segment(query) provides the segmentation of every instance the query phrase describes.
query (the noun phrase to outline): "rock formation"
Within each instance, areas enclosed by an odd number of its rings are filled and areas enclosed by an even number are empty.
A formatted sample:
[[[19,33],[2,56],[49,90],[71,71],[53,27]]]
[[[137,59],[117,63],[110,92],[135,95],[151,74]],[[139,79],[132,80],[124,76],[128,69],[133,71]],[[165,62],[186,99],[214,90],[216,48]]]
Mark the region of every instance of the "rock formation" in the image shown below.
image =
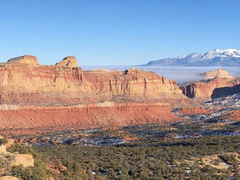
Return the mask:
[[[167,122],[173,122],[179,120],[179,118],[171,113],[171,109],[168,104],[152,103],[115,103],[109,102],[107,103],[103,103],[82,105],[67,107],[50,107],[22,106],[17,109],[4,110],[0,110],[0,120],[1,118],[0,130],[18,129],[20,132],[20,127],[22,130],[27,129],[36,128],[41,129],[66,127],[98,127],[121,126],[140,124],[158,123]]]
[[[14,159],[11,163],[10,166],[15,166],[22,165],[24,167],[34,166],[34,160],[32,156],[33,155],[27,154],[16,154],[15,156],[14,154]]]
[[[132,69],[124,71],[82,71],[81,67],[53,66],[29,66],[22,64],[0,64],[0,90],[1,94],[0,99],[0,103],[4,104],[27,105],[36,105],[49,106],[56,105],[60,106],[65,105],[72,105],[85,103],[90,103],[102,101],[127,102],[168,102],[173,106],[180,106],[184,103],[190,103],[188,98],[184,96],[174,80],[169,80],[156,74],[156,73],[145,71],[141,71],[137,69]]]
[[[77,67],[77,61],[75,57],[76,56],[68,56],[66,57],[61,61],[55,64],[57,66],[64,66],[73,67]]]
[[[1,122],[0,129],[13,128],[35,128],[64,127],[79,126],[83,127],[98,126],[123,126],[131,124],[135,124],[158,123],[168,121],[174,121],[180,119],[171,114],[171,107],[180,107],[193,104],[192,100],[184,96],[174,80],[169,80],[152,72],[144,71],[134,68],[124,71],[108,71],[104,70],[88,71],[83,71],[77,64],[75,57],[68,57],[54,66],[29,66],[28,64],[8,62],[0,64],[0,104],[0,116]]]
[[[219,69],[215,70],[203,73],[200,73],[200,75],[206,79],[222,78],[233,78],[233,76],[232,76],[226,71],[222,69]]]
[[[14,58],[8,60],[7,63],[12,64],[20,64],[35,65],[39,65],[39,63],[36,57],[34,56],[29,55],[25,55],[23,56],[22,56]]]
[[[0,148],[0,155],[2,160],[8,161],[9,166],[15,166],[22,165],[23,167],[27,167],[34,166],[34,159],[32,155],[28,154],[21,154],[11,153],[7,151],[6,146],[7,145],[1,145]],[[7,160],[7,156],[10,156],[11,157],[10,162],[9,160],[8,158]],[[5,156],[2,156],[3,155]]]
[[[212,77],[216,76],[215,78],[197,82],[191,82],[181,86],[182,91],[187,97],[192,98],[201,98],[207,100],[211,99],[212,98],[218,97],[222,95],[229,95],[240,91],[239,87],[238,86],[240,83],[240,78],[231,78],[227,72],[220,70],[216,70],[218,71],[215,71],[204,73],[208,78],[212,78]]]

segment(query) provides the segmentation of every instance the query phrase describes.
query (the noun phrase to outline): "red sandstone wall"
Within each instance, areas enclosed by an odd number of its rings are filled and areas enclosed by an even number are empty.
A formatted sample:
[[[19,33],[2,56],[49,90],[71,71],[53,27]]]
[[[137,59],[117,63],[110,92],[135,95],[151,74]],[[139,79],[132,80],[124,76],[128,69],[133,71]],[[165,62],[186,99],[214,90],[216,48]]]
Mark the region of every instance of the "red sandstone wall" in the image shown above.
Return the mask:
[[[217,78],[204,82],[195,82],[185,86],[181,87],[183,94],[190,98],[212,98],[210,97],[214,95],[216,96],[218,95],[216,91],[214,90],[221,88],[229,87],[233,87],[239,84],[240,84],[240,78]],[[226,93],[228,92],[223,92],[221,91],[222,94]],[[226,89],[226,91],[230,91],[228,90]],[[221,95],[220,92],[219,95]]]
[[[168,105],[158,104],[140,104],[130,103],[128,104],[112,104],[84,105],[76,107],[61,107],[63,108],[55,107],[48,108],[36,107],[22,107],[16,110],[0,110],[0,118],[1,120],[0,129],[33,128],[39,128],[44,129],[50,127],[71,127],[80,126],[85,127],[90,126],[88,127],[99,126],[97,127],[106,126],[123,126],[135,124],[160,123],[167,121],[170,122],[179,120],[178,117],[171,114],[171,110]]]
[[[138,70],[134,68],[126,71],[84,71],[80,68],[74,68],[62,66],[31,66],[24,64],[0,64],[0,103],[5,104],[30,105],[56,106],[67,105],[74,105],[84,103],[89,103],[103,101],[128,102],[156,102],[156,100],[163,100],[157,102],[167,102],[168,98],[177,99],[187,99],[182,93],[174,80],[169,80],[152,72]]]

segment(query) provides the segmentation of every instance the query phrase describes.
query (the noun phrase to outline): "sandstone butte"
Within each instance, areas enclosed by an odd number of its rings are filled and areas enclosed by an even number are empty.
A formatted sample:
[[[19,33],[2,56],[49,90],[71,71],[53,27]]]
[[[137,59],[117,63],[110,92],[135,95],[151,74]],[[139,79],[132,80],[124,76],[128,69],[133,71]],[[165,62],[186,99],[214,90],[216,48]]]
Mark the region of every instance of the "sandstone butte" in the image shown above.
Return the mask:
[[[7,63],[14,64],[22,64],[35,65],[39,65],[39,63],[36,57],[35,56],[27,55],[23,55],[25,56],[16,57],[8,60]]]
[[[224,95],[233,94],[239,92],[240,88],[240,78],[234,78],[229,75],[226,71],[222,70],[214,70],[216,71],[207,72],[202,74],[208,79],[197,82],[191,82],[181,87],[183,94],[190,98],[197,98],[201,99],[206,100]]]
[[[200,73],[200,75],[206,79],[222,78],[233,78],[233,76],[231,76],[226,70],[220,69],[216,69],[218,70],[209,71],[204,73]]]
[[[23,56],[0,64],[0,82],[1,86],[0,103],[0,118],[1,120],[0,129],[35,128],[64,127],[82,126],[86,127],[101,126],[123,126],[133,124],[157,123],[169,121],[175,121],[180,118],[171,114],[171,108],[188,106],[193,104],[192,100],[186,97],[178,87],[176,82],[160,76],[153,72],[143,71],[134,68],[124,71],[108,71],[106,70],[84,71],[78,66],[74,57],[67,57],[54,66],[50,66],[40,65],[36,63],[36,57],[31,60],[21,61],[20,60],[31,56]]]
[[[75,57],[73,56],[69,56],[67,57],[66,57],[61,61],[55,64],[57,66],[66,66],[73,67],[77,67],[77,61]]]

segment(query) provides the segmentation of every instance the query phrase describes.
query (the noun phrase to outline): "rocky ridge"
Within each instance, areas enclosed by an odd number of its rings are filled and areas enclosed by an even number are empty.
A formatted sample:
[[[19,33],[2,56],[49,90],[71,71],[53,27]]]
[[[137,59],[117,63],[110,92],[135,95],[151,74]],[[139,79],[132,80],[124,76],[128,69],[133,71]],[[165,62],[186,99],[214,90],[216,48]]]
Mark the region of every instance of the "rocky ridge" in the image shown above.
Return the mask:
[[[184,99],[186,103],[190,103],[188,99],[184,96],[174,80],[169,80],[152,72],[142,71],[135,68],[124,71],[84,71],[79,67],[57,66],[30,66],[26,64],[6,64],[0,64],[0,84],[2,85],[0,89],[1,93],[0,102],[3,104],[28,105],[55,106],[83,104],[105,101],[122,102],[160,102],[164,103],[168,100],[173,105],[172,101],[176,100],[180,101]]]
[[[18,61],[14,63],[4,63],[0,64],[0,103],[2,104],[0,108],[2,121],[0,129],[12,128],[14,129],[21,128],[25,129],[38,128],[82,126],[80,127],[103,126],[125,126],[131,124],[159,123],[169,121],[177,121],[179,118],[171,114],[171,108],[169,107],[192,105],[193,101],[184,96],[174,80],[169,80],[152,72],[138,70],[137,68],[133,68],[123,71],[84,71],[79,67],[75,67],[77,64],[74,57],[67,57],[55,66],[47,66],[41,65],[33,66],[35,59],[29,60],[28,63],[22,63]]]

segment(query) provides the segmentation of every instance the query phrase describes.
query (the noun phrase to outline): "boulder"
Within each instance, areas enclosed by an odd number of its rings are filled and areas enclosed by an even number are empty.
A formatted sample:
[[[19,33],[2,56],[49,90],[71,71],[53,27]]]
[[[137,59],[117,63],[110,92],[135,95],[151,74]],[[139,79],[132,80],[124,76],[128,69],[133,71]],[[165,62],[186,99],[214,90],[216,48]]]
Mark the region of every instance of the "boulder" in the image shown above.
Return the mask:
[[[14,159],[10,164],[10,166],[15,166],[22,165],[23,167],[27,167],[32,166],[33,168],[34,164],[34,160],[32,156],[33,155],[27,154],[14,154]]]
[[[39,63],[37,59],[37,57],[29,55],[23,55],[25,56],[21,56],[9,59],[7,62],[7,63],[12,64],[22,64],[35,65],[39,65]]]
[[[77,67],[77,61],[75,57],[76,56],[68,56],[66,57],[61,61],[55,64],[57,66],[66,66],[73,67]]]

